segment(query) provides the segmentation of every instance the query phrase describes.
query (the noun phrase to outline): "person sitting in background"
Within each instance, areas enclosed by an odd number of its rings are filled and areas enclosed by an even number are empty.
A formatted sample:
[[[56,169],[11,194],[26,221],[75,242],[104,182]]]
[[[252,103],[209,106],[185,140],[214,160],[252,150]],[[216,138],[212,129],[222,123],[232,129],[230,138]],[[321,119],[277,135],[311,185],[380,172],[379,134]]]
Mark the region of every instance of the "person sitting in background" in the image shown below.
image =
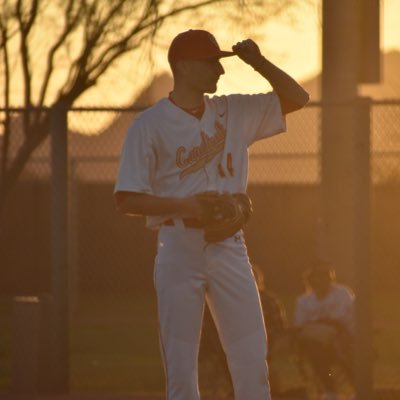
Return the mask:
[[[267,334],[267,340],[268,346],[267,359],[269,367],[269,376],[270,380],[271,394],[276,396],[280,394],[282,390],[279,369],[276,365],[275,361],[279,356],[279,351],[280,345],[286,336],[288,325],[286,310],[284,305],[277,295],[273,292],[265,287],[264,276],[262,268],[257,264],[253,263],[252,267],[260,297],[265,323]]]
[[[300,356],[308,361],[317,379],[325,392],[323,399],[337,399],[337,390],[332,371],[334,365],[340,366],[351,385],[353,381],[353,374],[352,345],[354,334],[354,295],[350,288],[342,284],[337,284],[335,270],[325,263],[318,263],[304,274],[304,281],[306,288],[306,292],[297,298],[294,313],[295,336]]]
[[[260,296],[265,322],[267,332],[268,344],[268,353],[267,358],[269,359],[273,350],[277,345],[278,340],[286,331],[288,324],[285,307],[276,294],[265,288],[264,278],[264,274],[261,268],[258,264],[253,264],[252,268],[255,278]]]

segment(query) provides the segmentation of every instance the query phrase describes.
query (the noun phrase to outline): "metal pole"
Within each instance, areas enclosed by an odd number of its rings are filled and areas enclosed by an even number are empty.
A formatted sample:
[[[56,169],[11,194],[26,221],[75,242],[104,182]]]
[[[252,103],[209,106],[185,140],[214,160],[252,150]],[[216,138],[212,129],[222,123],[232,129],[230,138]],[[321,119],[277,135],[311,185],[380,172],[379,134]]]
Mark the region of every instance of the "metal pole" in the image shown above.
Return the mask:
[[[352,241],[354,221],[353,211],[352,137],[354,131],[353,102],[357,95],[357,86],[358,66],[356,52],[358,42],[356,31],[357,9],[355,1],[341,0],[323,0],[322,77],[322,99],[323,105],[322,116],[321,157],[321,226],[320,251],[321,257],[325,259],[335,267],[339,279],[350,282],[354,263],[353,256]]]
[[[69,189],[68,187],[69,195],[69,216],[68,239],[69,247],[68,245],[69,257],[69,306],[70,322],[75,315],[78,309],[79,303],[79,268],[77,251],[78,249],[78,190],[79,188],[77,171],[78,163],[76,159],[72,158],[69,161]]]
[[[68,156],[67,123],[67,110],[61,103],[52,108],[50,118],[52,177],[52,241],[51,245],[52,251],[52,292],[53,302],[52,323],[53,371],[54,391],[58,393],[68,393],[69,385],[69,327],[68,321],[69,317],[68,308]]]
[[[341,278],[352,284],[356,295],[355,314],[355,344],[354,355],[356,400],[371,400],[373,382],[371,352],[371,319],[369,239],[370,229],[370,175],[369,154],[370,150],[369,103],[367,99],[359,99],[357,87],[360,68],[359,50],[361,41],[359,8],[360,4],[358,0],[323,0],[323,50],[322,93],[323,109],[322,113],[321,164],[321,204],[322,232],[320,254],[336,268]]]

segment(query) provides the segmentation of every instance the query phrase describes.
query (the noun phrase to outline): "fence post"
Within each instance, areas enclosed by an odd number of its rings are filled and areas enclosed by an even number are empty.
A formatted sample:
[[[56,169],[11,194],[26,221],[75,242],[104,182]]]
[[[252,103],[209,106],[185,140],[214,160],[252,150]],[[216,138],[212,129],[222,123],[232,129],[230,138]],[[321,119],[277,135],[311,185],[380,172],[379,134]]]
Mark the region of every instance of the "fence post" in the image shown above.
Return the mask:
[[[54,386],[54,392],[63,393],[68,392],[69,386],[69,323],[68,300],[68,219],[68,144],[67,109],[64,104],[57,104],[51,110],[50,118],[52,185],[52,207],[51,246],[52,268],[52,293],[53,301],[52,324],[52,332]]]
[[[40,319],[41,321],[39,299],[35,296],[18,296],[13,299],[13,348],[12,371],[12,390],[16,393],[34,393],[38,391],[40,347]]]
[[[70,320],[73,318],[77,311],[79,306],[79,267],[77,250],[78,252],[78,216],[79,198],[78,200],[79,191],[78,176],[77,171],[78,163],[75,158],[71,157],[69,161],[69,185],[68,189],[69,205],[68,249],[69,255],[69,310]]]
[[[356,98],[354,116],[356,120],[354,125],[355,129],[353,147],[354,199],[353,209],[355,222],[354,231],[354,281],[353,285],[356,294],[355,303],[355,332],[354,355],[356,396],[356,400],[369,400],[373,398],[373,356],[371,280],[370,238],[371,232],[371,209],[370,205],[371,199],[371,170],[370,159],[371,155],[370,144],[371,129],[370,124],[371,98]]]

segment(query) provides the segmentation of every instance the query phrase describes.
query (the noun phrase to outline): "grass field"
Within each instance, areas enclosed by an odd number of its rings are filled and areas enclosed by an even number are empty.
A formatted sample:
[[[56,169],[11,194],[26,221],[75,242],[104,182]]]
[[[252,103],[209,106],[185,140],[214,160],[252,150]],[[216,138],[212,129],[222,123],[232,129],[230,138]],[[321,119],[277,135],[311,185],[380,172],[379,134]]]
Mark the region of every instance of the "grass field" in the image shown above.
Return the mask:
[[[154,294],[144,297],[86,297],[71,320],[70,335],[70,379],[71,389],[78,392],[141,393],[162,393],[164,389],[164,375],[158,345],[157,316]],[[374,363],[374,387],[400,388],[400,382],[400,314],[397,306],[399,294],[383,292],[374,296],[373,317],[375,332],[374,344],[377,355]],[[0,391],[5,392],[10,389],[12,350],[12,298],[0,298]],[[276,361],[274,367],[280,377],[281,384],[286,389],[303,384],[301,378],[289,353],[282,351],[280,360]],[[202,362],[200,369],[200,384],[205,393],[214,391],[219,371],[215,369],[211,362]],[[293,296],[282,296],[282,300],[287,307],[288,317],[292,315]]]

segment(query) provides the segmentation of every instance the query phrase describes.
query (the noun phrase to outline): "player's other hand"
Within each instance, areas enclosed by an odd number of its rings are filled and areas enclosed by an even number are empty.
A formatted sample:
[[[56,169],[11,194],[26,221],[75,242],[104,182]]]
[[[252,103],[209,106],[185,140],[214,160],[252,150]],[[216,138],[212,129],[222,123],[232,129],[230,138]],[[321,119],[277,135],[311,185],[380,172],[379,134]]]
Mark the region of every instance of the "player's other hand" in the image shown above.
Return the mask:
[[[193,196],[188,197],[184,199],[182,209],[184,217],[189,217],[196,218],[200,220],[206,219],[209,215],[211,209],[216,206],[221,196],[215,191],[208,191],[206,192],[199,193]]]
[[[251,39],[247,39],[242,41],[241,41],[232,46],[232,49],[237,56],[245,62],[250,65],[254,67],[258,65],[263,59],[261,52],[257,44]]]

